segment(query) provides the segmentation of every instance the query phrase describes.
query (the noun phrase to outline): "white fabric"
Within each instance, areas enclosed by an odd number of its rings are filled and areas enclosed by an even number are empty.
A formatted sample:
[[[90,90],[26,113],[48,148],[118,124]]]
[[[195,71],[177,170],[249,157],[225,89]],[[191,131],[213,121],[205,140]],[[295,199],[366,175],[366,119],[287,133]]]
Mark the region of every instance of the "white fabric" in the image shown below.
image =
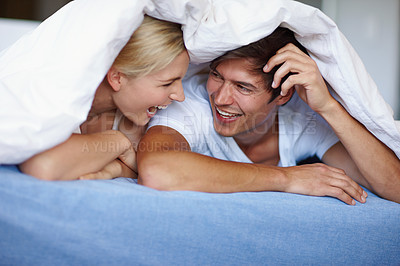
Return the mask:
[[[165,110],[158,111],[155,117],[149,122],[149,128],[158,125],[166,126],[177,130],[188,142],[192,151],[224,160],[251,163],[251,161],[243,152],[232,137],[224,137],[220,135],[214,130],[212,114],[208,98],[208,94],[206,90],[207,74],[203,75],[194,76],[184,81],[185,95],[186,97],[184,102],[174,102]],[[291,100],[284,106],[278,108],[279,122],[279,149],[280,159],[279,166],[294,166],[300,161],[315,155],[320,159],[331,146],[338,142],[338,139],[332,130],[323,119],[309,108],[295,93]]]
[[[26,35],[0,55],[0,164],[19,163],[33,155],[64,141],[78,125],[84,121],[89,110],[96,89],[117,55],[132,33],[142,21],[144,11],[153,16],[183,24],[184,37],[191,56],[192,63],[200,63],[210,60],[228,50],[256,40],[269,34],[280,24],[296,31],[298,40],[308,49],[320,68],[321,72],[339,96],[346,109],[400,156],[400,125],[394,121],[392,112],[379,93],[356,53],[331,20],[318,10],[295,1],[285,0],[147,0],[75,0],[45,21],[34,31]]]
[[[0,120],[0,163],[7,164],[18,163],[30,157],[34,154],[62,142],[85,120],[93,99],[95,91],[115,58],[134,30],[141,22],[143,18],[142,10],[148,1],[119,0],[117,5],[115,1],[101,0],[78,0],[70,3],[44,22],[33,32],[25,35],[12,46],[1,53],[0,62]]]
[[[113,123],[112,130],[119,130],[119,126],[121,121],[123,117],[123,114],[122,113],[118,108],[117,111],[116,111]]]
[[[339,141],[339,140],[333,131],[324,119],[313,111],[305,102],[301,100],[299,96],[295,93],[290,101],[285,105],[279,108],[278,112],[279,116],[279,142],[280,166],[294,166],[299,162],[315,155],[321,160],[327,150]]]

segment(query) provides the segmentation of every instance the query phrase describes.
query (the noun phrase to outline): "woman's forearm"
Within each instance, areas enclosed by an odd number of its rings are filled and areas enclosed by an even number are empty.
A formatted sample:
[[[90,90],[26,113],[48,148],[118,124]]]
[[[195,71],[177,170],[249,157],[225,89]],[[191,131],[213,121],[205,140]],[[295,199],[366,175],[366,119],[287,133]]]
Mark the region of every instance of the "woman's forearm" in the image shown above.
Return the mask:
[[[82,175],[98,171],[106,165],[117,158],[121,154],[130,148],[130,142],[121,132],[110,130],[103,132],[85,135],[73,134],[68,140],[61,144],[48,150],[34,156],[20,165],[21,171],[41,179],[50,180],[68,180],[75,179]]]

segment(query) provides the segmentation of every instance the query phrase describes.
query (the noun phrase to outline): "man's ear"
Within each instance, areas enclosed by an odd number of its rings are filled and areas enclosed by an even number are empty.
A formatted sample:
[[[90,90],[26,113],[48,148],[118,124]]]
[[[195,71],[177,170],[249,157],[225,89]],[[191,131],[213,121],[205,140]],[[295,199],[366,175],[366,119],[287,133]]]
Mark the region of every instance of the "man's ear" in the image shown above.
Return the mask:
[[[285,96],[280,95],[277,97],[277,101],[276,104],[280,106],[284,105],[285,104],[290,100],[294,93],[295,89],[293,86],[290,90],[289,88],[289,90]]]
[[[109,71],[108,71],[106,76],[108,82],[114,91],[117,92],[121,89],[121,72],[117,71],[118,70],[113,67],[111,67]]]

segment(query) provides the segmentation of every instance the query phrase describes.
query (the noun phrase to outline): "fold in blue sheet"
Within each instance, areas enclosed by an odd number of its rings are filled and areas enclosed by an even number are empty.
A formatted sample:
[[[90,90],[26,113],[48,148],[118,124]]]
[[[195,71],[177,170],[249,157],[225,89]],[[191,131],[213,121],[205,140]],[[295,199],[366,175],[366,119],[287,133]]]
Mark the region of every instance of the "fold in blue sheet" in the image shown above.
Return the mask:
[[[367,203],[349,207],[335,198],[315,197],[273,192],[220,194],[193,192],[162,192],[150,189],[124,179],[87,181],[53,182],[40,181],[19,172],[15,166],[0,166],[0,265],[177,265],[310,264],[375,264],[400,265],[400,204],[384,200],[370,193]]]

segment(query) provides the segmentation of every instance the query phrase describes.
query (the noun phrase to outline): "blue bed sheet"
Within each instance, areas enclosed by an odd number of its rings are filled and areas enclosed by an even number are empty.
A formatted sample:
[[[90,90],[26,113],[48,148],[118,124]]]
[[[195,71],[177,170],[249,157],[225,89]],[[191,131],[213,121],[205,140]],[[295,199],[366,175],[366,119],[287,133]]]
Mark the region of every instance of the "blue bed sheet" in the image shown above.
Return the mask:
[[[41,181],[20,173],[16,166],[0,166],[0,265],[244,265],[307,264],[400,265],[400,205],[380,198],[370,193],[366,204],[348,206],[336,199],[327,197],[316,197],[274,192],[219,194],[195,192],[163,192],[144,187],[126,179],[86,181],[52,182]]]

